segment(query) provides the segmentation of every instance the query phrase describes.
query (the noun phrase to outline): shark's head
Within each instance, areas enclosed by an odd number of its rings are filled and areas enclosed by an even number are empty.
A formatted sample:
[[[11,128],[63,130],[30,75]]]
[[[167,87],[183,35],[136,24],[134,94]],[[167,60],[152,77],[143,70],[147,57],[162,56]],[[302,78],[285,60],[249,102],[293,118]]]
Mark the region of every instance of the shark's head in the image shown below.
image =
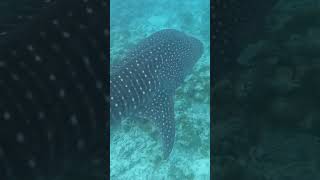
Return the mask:
[[[188,47],[189,52],[188,53],[189,57],[184,59],[183,64],[183,75],[185,76],[191,73],[192,69],[195,64],[199,59],[202,56],[203,52],[203,43],[199,40],[191,36],[184,34],[185,38],[184,38],[187,43],[186,43],[189,48]]]
[[[194,37],[187,34],[183,32],[173,29],[165,29],[155,33],[150,36],[148,40],[151,48],[155,52],[154,56],[158,56],[157,61],[152,62],[154,63],[161,64],[163,68],[162,74],[167,74],[169,79],[166,79],[169,81],[173,79],[177,80],[178,84],[189,74],[192,72],[192,68],[202,55],[203,51],[203,43],[199,40]],[[153,57],[149,58],[153,60]]]

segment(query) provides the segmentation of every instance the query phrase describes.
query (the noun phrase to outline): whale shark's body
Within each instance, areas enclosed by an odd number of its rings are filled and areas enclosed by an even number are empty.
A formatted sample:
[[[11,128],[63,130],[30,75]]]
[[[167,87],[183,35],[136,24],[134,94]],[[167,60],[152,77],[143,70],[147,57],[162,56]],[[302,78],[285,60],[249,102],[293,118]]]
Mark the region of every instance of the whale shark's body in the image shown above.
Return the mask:
[[[180,86],[187,75],[191,73],[193,66],[201,56],[203,51],[203,46],[201,41],[176,30],[170,29],[165,29],[155,33],[143,40],[131,51],[127,55],[121,62],[115,65],[111,66],[110,89],[110,106],[111,122],[117,121],[130,116],[140,116],[154,121],[158,128],[163,143],[164,155],[166,159],[170,154],[173,147],[175,136],[174,103],[173,98],[176,88]]]
[[[107,119],[105,98],[109,94],[105,85],[108,63],[108,39],[109,35],[108,22],[109,9],[107,0],[37,0],[7,1],[0,1],[0,155],[0,180],[69,180],[73,179],[82,180],[106,180],[107,156],[108,146],[106,131]]]

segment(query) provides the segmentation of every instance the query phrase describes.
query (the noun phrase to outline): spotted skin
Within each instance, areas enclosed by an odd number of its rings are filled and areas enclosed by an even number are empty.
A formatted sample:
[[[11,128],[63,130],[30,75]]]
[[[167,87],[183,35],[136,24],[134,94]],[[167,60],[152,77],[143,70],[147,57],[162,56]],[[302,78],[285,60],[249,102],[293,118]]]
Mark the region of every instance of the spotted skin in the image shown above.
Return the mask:
[[[111,67],[110,88],[110,96],[111,101],[110,105],[111,121],[118,122],[127,117],[132,116],[137,116],[146,117],[154,122],[158,128],[163,144],[164,158],[168,158],[172,150],[174,142],[175,136],[174,103],[173,98],[176,88],[180,86],[187,75],[191,73],[193,66],[201,56],[203,52],[203,46],[201,42],[193,37],[189,36],[182,32],[171,29],[165,29],[155,33],[143,40],[119,63]]]
[[[103,85],[107,80],[107,55],[108,49],[107,44],[107,1],[101,0],[24,0],[18,2],[13,0],[7,3],[12,9],[10,18],[1,17],[0,34],[0,180],[34,180],[105,179],[105,170],[107,166],[105,160],[107,152],[106,121],[107,117],[105,99],[108,90]],[[20,5],[17,11],[10,6],[12,2],[14,7]],[[2,13],[2,5],[6,3],[0,3],[0,10]],[[4,22],[12,26],[4,26]]]

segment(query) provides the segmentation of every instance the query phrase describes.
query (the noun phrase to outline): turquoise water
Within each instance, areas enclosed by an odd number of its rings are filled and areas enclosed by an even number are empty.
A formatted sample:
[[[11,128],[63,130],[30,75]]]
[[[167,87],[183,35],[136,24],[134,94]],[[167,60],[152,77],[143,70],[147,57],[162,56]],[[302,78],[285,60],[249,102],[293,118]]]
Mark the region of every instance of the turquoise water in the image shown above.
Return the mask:
[[[210,179],[210,108],[209,104],[210,94],[210,38],[210,11],[209,0],[200,0],[196,1],[188,0],[180,0],[176,1],[162,0],[158,1],[146,0],[135,1],[131,0],[111,0],[110,44],[111,50],[111,63],[124,57],[126,52],[138,42],[142,39],[159,30],[168,28],[177,29],[195,37],[202,41],[204,45],[204,53],[195,66],[191,75],[187,77],[182,86],[177,89],[175,97],[175,110],[176,132],[175,143],[171,154],[168,160],[162,160],[161,142],[156,135],[157,129],[150,122],[142,123],[136,121],[132,121],[132,117],[122,122],[120,128],[116,131],[111,131],[110,159],[111,179],[116,180],[128,180],[126,179],[139,180],[150,179],[154,180],[161,179],[196,179],[203,180]]]

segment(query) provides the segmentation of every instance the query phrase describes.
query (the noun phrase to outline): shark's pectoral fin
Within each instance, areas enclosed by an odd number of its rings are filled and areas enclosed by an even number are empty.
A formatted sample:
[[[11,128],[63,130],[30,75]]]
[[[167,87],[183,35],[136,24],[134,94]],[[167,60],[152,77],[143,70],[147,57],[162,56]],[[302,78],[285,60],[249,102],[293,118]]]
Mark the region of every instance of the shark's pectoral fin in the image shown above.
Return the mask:
[[[172,150],[175,138],[175,126],[174,111],[174,107],[173,96],[171,96],[164,92],[160,92],[155,95],[150,103],[144,108],[143,112],[143,116],[152,119],[158,128],[163,143],[163,147],[164,157],[166,160],[168,158]]]

